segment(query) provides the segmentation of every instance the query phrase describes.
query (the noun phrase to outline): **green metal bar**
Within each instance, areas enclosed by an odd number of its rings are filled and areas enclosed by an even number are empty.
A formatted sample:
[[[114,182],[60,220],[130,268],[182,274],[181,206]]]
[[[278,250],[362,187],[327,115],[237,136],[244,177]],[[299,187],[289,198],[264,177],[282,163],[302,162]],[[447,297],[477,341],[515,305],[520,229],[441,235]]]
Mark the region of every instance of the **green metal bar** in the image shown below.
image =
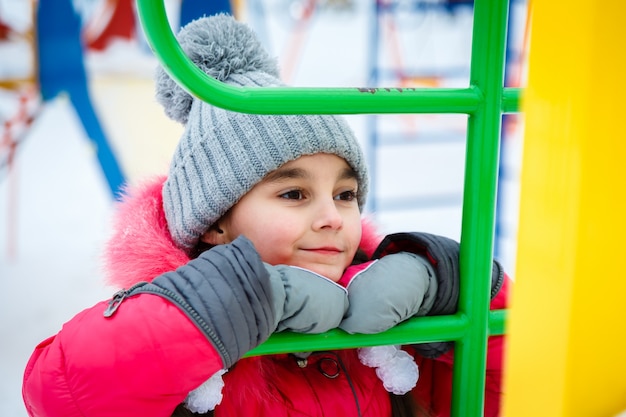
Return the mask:
[[[424,317],[414,318],[402,323],[383,333],[368,335],[358,334],[350,335],[340,330],[332,330],[322,334],[314,335],[306,335],[289,332],[285,332],[274,334],[266,342],[244,355],[246,357],[262,355],[304,351],[343,349],[371,346],[420,343],[439,341],[458,340],[465,336],[467,329],[467,317],[459,315]],[[504,334],[507,310],[494,310],[489,313],[489,335],[495,335]]]
[[[489,336],[501,335],[505,334],[506,318],[509,310],[503,309],[501,310],[493,310],[489,311],[489,321],[488,326]]]
[[[461,237],[461,287],[458,312],[468,316],[468,328],[463,338],[457,341],[455,348],[452,407],[450,412],[454,416],[483,416],[486,358],[488,332],[489,296],[495,223],[495,204],[503,98],[504,73],[508,4],[508,0],[475,0],[474,5],[474,16],[470,84],[481,91],[483,99],[477,111],[468,118],[463,214]]]
[[[237,87],[221,83],[206,74],[195,66],[184,53],[171,30],[162,0],[137,0],[138,13],[149,44],[169,75],[191,94],[203,100],[219,107],[238,112],[262,114],[367,114],[400,113],[446,113],[471,114],[476,110],[481,98],[479,92],[473,88],[450,89],[442,88],[349,88]],[[511,89],[510,97],[513,103],[518,92]]]
[[[523,90],[520,88],[504,88],[503,92],[502,107],[502,111],[505,113],[514,113],[519,111],[520,105],[520,101]]]
[[[201,99],[219,107],[238,112],[266,114],[353,114],[378,113],[470,113],[475,110],[480,98],[474,89],[436,89],[370,88],[338,88],[328,89],[320,88],[252,87],[237,87],[218,82],[195,66],[184,53],[171,30],[168,22],[163,0],[137,0],[139,16],[149,43],[154,52],[172,78],[190,93]],[[414,100],[417,94],[421,100]]]
[[[253,350],[249,354],[261,353],[281,353],[305,349],[308,351],[351,348],[369,346],[412,343],[417,339],[416,335],[422,335],[420,342],[457,339],[464,334],[466,326],[466,318],[458,315],[452,316],[428,317],[422,320],[409,320],[383,333],[371,335],[356,334],[350,335],[339,329],[333,330],[320,335],[303,335],[292,333],[279,333],[272,336],[272,343],[267,342]]]

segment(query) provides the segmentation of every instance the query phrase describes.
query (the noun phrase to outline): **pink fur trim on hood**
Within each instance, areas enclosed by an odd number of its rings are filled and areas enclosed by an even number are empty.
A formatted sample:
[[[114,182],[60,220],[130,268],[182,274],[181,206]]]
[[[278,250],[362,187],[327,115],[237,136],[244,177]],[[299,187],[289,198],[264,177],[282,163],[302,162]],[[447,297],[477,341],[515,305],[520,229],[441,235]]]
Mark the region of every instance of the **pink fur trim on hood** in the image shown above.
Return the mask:
[[[113,220],[113,233],[105,248],[104,261],[107,284],[122,288],[127,288],[141,281],[149,281],[166,272],[174,270],[189,261],[188,255],[174,244],[169,233],[163,209],[162,188],[166,176],[158,176],[136,186],[125,189],[122,200],[118,205]],[[361,247],[370,257],[382,239],[371,221],[365,217],[362,221],[363,231],[361,242]]]

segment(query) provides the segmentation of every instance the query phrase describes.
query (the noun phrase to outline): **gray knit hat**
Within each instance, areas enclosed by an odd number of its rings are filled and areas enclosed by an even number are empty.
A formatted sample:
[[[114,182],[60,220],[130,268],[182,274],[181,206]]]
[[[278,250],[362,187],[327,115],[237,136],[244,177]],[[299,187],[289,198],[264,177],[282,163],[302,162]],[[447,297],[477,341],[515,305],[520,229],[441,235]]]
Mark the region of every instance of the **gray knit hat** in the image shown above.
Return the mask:
[[[157,68],[157,99],[164,107],[169,117],[184,124],[185,128],[172,160],[168,177],[163,187],[163,203],[169,230],[175,243],[188,253],[196,246],[201,236],[254,186],[269,173],[286,163],[305,155],[320,153],[334,154],[344,158],[356,173],[359,186],[357,198],[361,209],[365,202],[368,184],[367,169],[362,151],[353,133],[344,119],[335,116],[319,115],[259,115],[238,113],[218,108],[191,96],[171,79],[162,68]],[[249,27],[228,15],[221,14],[196,20],[185,26],[178,35],[178,41],[185,52],[198,67],[219,81],[236,86],[282,86],[276,62],[267,53]]]

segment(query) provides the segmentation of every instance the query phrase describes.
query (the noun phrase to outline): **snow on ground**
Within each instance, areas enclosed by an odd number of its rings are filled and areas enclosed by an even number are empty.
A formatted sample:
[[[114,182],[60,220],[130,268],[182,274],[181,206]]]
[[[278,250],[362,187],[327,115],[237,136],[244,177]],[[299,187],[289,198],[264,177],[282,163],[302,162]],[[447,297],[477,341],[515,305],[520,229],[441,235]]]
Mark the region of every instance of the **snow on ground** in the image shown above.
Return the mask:
[[[37,343],[58,331],[64,323],[81,310],[109,297],[115,289],[103,286],[100,266],[102,246],[106,239],[113,203],[93,150],[68,99],[62,96],[44,104],[32,127],[22,138],[11,171],[6,166],[6,149],[0,151],[0,280],[3,296],[0,306],[0,415],[18,417],[26,416],[21,397],[21,378],[26,362]],[[371,4],[365,1],[354,2],[352,8],[340,10],[322,9],[301,34],[291,30],[293,23],[282,0],[267,0],[264,5],[264,15],[249,16],[274,56],[278,56],[291,86],[363,86],[367,84],[368,51],[370,47]],[[144,175],[164,172],[180,128],[170,124],[152,98],[151,58],[133,56],[132,47],[117,45],[103,55],[89,57],[87,64],[93,76],[92,91],[94,103],[131,182]],[[420,196],[427,200],[434,190],[460,193],[462,189],[464,144],[454,140],[438,143],[427,136],[453,126],[452,136],[459,134],[459,119],[430,116],[389,116],[380,125],[403,132],[405,137],[395,144],[378,149],[379,170],[374,180],[380,197]],[[408,17],[403,27],[414,27],[402,33],[407,57],[416,46],[421,59],[409,64],[418,66],[423,63],[457,67],[467,61],[468,16],[430,15]],[[376,218],[384,232],[414,229],[460,237],[461,204],[438,205],[432,201],[419,208],[383,212]],[[509,235],[500,245],[504,264],[513,273],[520,141],[518,136],[507,139],[503,163],[507,168],[503,216]],[[18,73],[28,66],[28,51],[14,52],[15,59],[5,60],[8,49],[3,49],[0,75]],[[368,155],[375,151],[367,142],[369,131],[365,116],[348,116]],[[5,121],[15,110],[18,101],[3,92],[0,96],[0,117]],[[22,66],[22,70],[6,67],[10,61]],[[391,55],[385,55],[386,62],[394,62]],[[442,48],[441,36],[449,46]]]
[[[30,353],[39,342],[58,331],[62,324],[83,308],[110,296],[112,291],[103,287],[101,279],[99,254],[105,237],[112,204],[110,196],[98,167],[94,162],[93,150],[85,139],[71,107],[63,98],[49,104],[34,125],[28,137],[19,148],[16,162],[10,175],[3,170],[0,185],[0,232],[0,278],[2,285],[3,300],[0,304],[0,375],[0,415],[17,417],[26,415],[21,399],[21,376]],[[11,186],[18,191],[9,193]]]

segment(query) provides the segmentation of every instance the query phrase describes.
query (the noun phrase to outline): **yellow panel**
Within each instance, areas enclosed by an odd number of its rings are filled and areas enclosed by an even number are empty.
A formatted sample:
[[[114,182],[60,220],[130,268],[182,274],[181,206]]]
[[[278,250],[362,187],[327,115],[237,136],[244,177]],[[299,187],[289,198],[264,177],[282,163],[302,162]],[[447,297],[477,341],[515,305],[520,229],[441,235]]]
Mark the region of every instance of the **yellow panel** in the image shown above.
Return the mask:
[[[626,97],[626,3],[621,0],[595,1],[550,0],[533,2],[528,84],[523,106],[526,117],[516,281],[510,314],[505,389],[505,416],[612,416],[626,409],[626,261],[626,115],[623,109]]]

